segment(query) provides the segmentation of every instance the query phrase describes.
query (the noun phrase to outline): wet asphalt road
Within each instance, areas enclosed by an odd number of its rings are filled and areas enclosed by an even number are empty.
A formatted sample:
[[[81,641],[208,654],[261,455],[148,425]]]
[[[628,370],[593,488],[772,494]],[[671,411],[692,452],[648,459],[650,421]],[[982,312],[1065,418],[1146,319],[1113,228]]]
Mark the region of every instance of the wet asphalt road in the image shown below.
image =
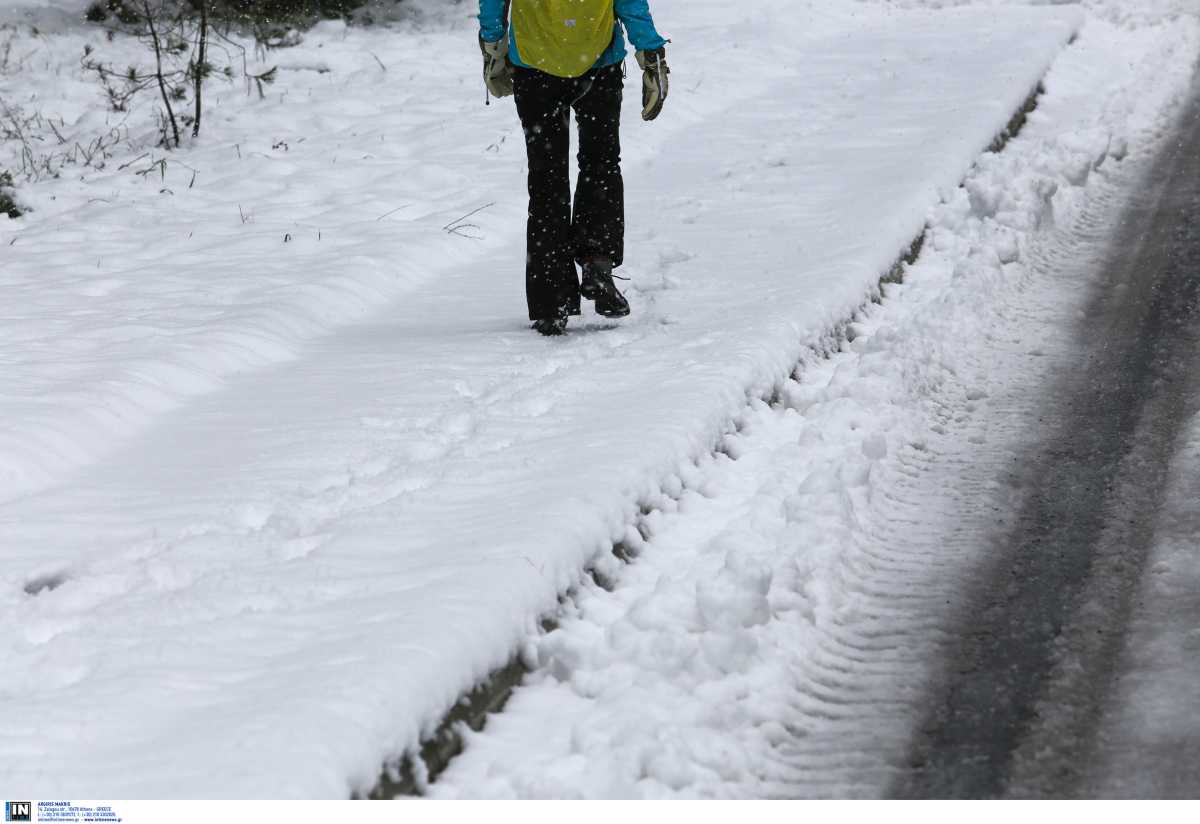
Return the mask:
[[[891,789],[899,797],[1070,797],[1082,793],[1138,585],[1153,543],[1154,517],[1165,492],[1168,464],[1200,393],[1200,80],[1193,99],[1140,189],[1130,198],[1078,335],[1078,364],[1064,384],[1049,392],[1039,416],[1050,433],[1022,459],[1022,503],[1013,525],[995,539],[989,567],[966,599],[961,636],[951,645],[945,667],[911,750],[911,772]],[[1195,766],[1192,796],[1200,795],[1200,765]]]

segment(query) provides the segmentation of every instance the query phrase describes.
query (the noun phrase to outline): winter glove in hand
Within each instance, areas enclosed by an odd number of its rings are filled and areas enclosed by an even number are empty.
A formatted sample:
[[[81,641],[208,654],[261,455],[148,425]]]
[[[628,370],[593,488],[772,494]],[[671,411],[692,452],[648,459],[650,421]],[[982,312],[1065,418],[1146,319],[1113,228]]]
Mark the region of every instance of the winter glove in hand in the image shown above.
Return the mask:
[[[492,96],[499,98],[510,96],[514,93],[513,80],[513,67],[508,58],[508,42],[506,37],[498,41],[492,42],[479,41],[484,63],[483,74],[485,85]]]
[[[659,114],[668,95],[668,81],[669,69],[666,63],[664,47],[650,51],[636,51],[636,59],[643,72],[642,104],[643,102],[642,119],[648,121],[654,120]]]

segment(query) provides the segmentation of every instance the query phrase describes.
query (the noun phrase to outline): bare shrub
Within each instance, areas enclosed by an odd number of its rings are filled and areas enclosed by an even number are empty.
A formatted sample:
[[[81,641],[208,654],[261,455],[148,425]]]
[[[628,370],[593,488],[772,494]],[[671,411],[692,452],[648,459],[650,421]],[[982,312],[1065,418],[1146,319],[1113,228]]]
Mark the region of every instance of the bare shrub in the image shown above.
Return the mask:
[[[119,144],[128,139],[128,131],[124,126],[117,127],[84,141],[67,139],[67,124],[60,118],[57,122],[39,112],[29,112],[0,98],[0,141],[7,142],[16,147],[16,156],[7,172],[10,187],[14,175],[30,181],[58,177],[66,166],[103,169],[116,151]]]

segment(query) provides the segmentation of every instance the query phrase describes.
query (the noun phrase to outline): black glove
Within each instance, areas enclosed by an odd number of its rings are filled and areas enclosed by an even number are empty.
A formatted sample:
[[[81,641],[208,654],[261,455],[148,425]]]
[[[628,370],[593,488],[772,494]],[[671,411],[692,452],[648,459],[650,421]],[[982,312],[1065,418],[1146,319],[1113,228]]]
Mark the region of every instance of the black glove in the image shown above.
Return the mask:
[[[665,57],[665,47],[649,51],[636,51],[636,59],[643,72],[642,103],[643,103],[642,118],[647,121],[654,120],[661,111],[668,94],[668,79],[669,71]]]

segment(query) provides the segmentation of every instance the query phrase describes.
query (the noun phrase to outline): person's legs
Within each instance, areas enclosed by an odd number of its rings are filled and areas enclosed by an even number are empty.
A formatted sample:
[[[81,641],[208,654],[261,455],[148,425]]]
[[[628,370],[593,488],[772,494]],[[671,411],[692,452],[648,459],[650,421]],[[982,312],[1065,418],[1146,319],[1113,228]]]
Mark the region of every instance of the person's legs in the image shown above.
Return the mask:
[[[569,170],[569,118],[571,102],[577,92],[575,81],[559,78],[534,70],[517,68],[514,73],[515,102],[525,135],[528,159],[528,201],[526,288],[530,319],[535,321],[580,312],[580,300],[571,233],[571,208]]]
[[[581,263],[594,258],[606,258],[615,267],[622,264],[624,247],[624,208],[623,183],[620,165],[620,116],[624,78],[621,65],[617,64],[594,71],[590,90],[573,103],[579,130],[578,179],[574,201],[574,213],[572,230],[575,259]]]

